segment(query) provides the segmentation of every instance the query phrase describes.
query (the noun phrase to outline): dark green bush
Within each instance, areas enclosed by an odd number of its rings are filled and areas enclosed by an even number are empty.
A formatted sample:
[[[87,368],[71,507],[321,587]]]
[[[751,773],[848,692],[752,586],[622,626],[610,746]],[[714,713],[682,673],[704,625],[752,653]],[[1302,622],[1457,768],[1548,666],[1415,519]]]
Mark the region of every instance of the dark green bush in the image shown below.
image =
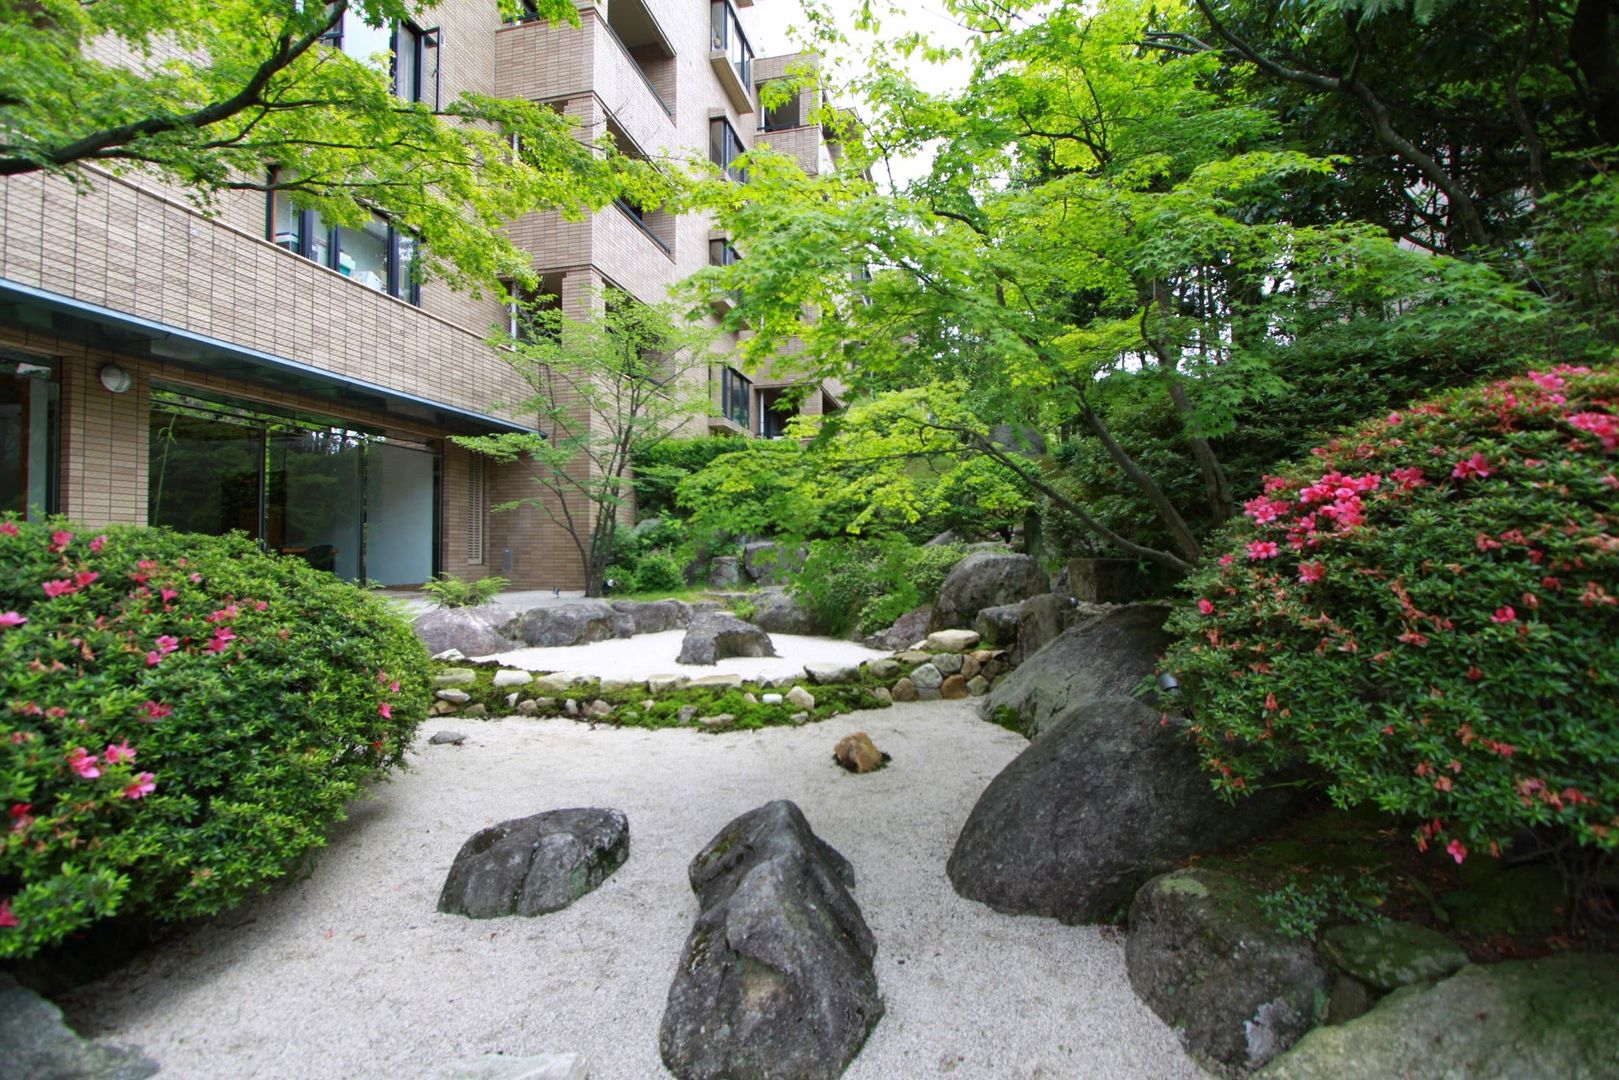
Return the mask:
[[[966,554],[960,545],[919,546],[897,537],[879,541],[839,539],[811,542],[803,568],[788,585],[788,592],[812,611],[829,632],[839,636],[853,630],[871,634],[884,628],[904,613],[934,599],[948,572]]]
[[[749,442],[737,436],[710,436],[686,439],[667,439],[637,453],[633,461],[633,484],[639,516],[643,518],[670,514],[675,508],[674,492],[682,478],[699,471],[718,456],[748,448]]]
[[[1318,450],[1311,460],[1273,477],[1219,537],[1227,554],[1188,580],[1196,601],[1171,618],[1179,640],[1166,656],[1217,786],[1235,794],[1278,765],[1308,761],[1323,775],[1338,806],[1370,804],[1417,824],[1418,844],[1442,846],[1459,863],[1473,850],[1495,850],[1525,829],[1609,853],[1619,846],[1619,372],[1562,367],[1433,399],[1360,428]]]
[[[116,527],[92,533],[70,523],[25,524],[3,521],[0,528],[0,782],[8,800],[9,828],[0,839],[0,957],[25,956],[115,912],[171,921],[218,912],[283,874],[314,847],[363,785],[399,763],[427,704],[429,663],[409,627],[384,601],[295,559],[265,554],[247,538],[185,535],[158,529]]]
[[[664,592],[680,590],[685,587],[682,565],[674,555],[660,551],[652,551],[642,556],[636,566],[636,592]]]

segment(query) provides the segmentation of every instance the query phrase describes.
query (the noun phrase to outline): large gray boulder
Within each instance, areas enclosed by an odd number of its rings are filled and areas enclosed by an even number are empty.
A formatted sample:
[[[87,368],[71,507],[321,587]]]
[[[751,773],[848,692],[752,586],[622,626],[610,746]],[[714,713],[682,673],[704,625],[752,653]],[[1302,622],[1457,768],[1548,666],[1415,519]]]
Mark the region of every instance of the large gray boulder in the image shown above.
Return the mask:
[[[1126,961],[1131,984],[1140,999],[1178,1033],[1191,1054],[1235,1069],[1258,1068],[1295,1043],[1321,1019],[1331,978],[1308,942],[1286,936],[1269,923],[1256,891],[1244,882],[1214,870],[1188,869],[1156,877],[1141,887],[1130,906]]]
[[[774,542],[760,541],[743,545],[742,563],[743,571],[749,581],[765,586],[782,584],[801,569],[807,556],[807,549],[802,545],[792,548],[784,547]]]
[[[614,611],[629,618],[633,634],[657,633],[688,626],[693,616],[691,605],[674,598],[654,601],[615,600],[610,605]]]
[[[852,895],[853,871],[846,859],[815,835],[796,804],[778,800],[745,814],[726,825],[691,863],[688,876],[702,910],[685,946],[669,996],[659,1035],[663,1063],[679,1078],[768,1077],[783,1080],[832,1080],[847,1068],[884,1012],[873,968],[876,944]]]
[[[754,612],[747,620],[768,633],[812,636],[822,633],[823,629],[812,611],[784,591],[762,592],[754,603]]]
[[[1052,593],[1042,593],[1023,602],[1019,610],[1015,640],[1010,649],[1009,659],[1015,665],[1020,665],[1057,637],[1075,621],[1077,613],[1071,599]]]
[[[1049,591],[1051,582],[1035,560],[1026,555],[980,552],[965,557],[952,568],[942,584],[934,603],[929,629],[972,629],[978,613],[985,608],[1013,603]]]
[[[1619,964],[1612,955],[1572,953],[1530,960],[1471,965],[1437,984],[1410,985],[1389,995],[1368,1013],[1345,1024],[1315,1029],[1260,1074],[1278,1080],[1336,1080],[1343,1077],[1395,1077],[1436,1080],[1464,1077],[1485,1080],[1603,1080],[1619,1075],[1619,1055],[1614,1038],[1615,1017],[1619,1017]]]
[[[694,617],[683,640],[677,663],[695,665],[710,665],[728,657],[772,657],[777,655],[767,633],[759,627],[725,613],[711,612]]]
[[[631,636],[634,625],[632,617],[614,610],[612,604],[600,599],[587,599],[558,605],[537,607],[525,611],[517,624],[516,636],[527,645],[535,647],[561,647]]]
[[[716,588],[737,588],[743,584],[743,575],[741,559],[735,556],[719,556],[710,560],[708,566],[707,585]]]
[[[1023,661],[1011,674],[999,680],[981,707],[981,714],[1035,739],[1059,717],[1088,702],[1103,698],[1129,696],[1142,679],[1152,673],[1172,638],[1162,629],[1169,609],[1155,605],[1132,605],[1075,624]]]
[[[1253,837],[1279,824],[1294,804],[1293,788],[1260,791],[1232,807],[1215,794],[1193,744],[1177,727],[1161,724],[1159,711],[1128,698],[1106,698],[1074,708],[1018,756],[989,784],[960,832],[946,869],[958,894],[1010,913],[1052,916],[1069,923],[1103,922],[1122,910],[1145,880],[1175,867],[1191,855],[1218,850]]]
[[[629,838],[627,818],[620,810],[577,808],[545,812],[482,829],[467,840],[456,856],[438,900],[438,911],[480,919],[516,914],[530,916],[561,910],[598,886],[628,858]]]
[[[516,614],[510,609],[493,605],[437,609],[422,614],[413,621],[412,628],[431,656],[454,648],[466,656],[486,656],[511,650],[515,644],[502,632],[502,628],[512,623]]]
[[[16,982],[11,975],[0,971],[0,1080],[142,1080],[159,1072],[159,1065],[134,1048],[82,1038],[66,1024],[58,1006]]]
[[[1020,601],[1011,604],[999,605],[980,610],[974,620],[973,628],[980,636],[982,643],[987,646],[1011,647],[1017,640],[1019,620],[1025,601]]]
[[[923,605],[904,614],[888,627],[864,639],[864,643],[867,647],[895,652],[907,649],[926,638],[932,611],[931,605]]]

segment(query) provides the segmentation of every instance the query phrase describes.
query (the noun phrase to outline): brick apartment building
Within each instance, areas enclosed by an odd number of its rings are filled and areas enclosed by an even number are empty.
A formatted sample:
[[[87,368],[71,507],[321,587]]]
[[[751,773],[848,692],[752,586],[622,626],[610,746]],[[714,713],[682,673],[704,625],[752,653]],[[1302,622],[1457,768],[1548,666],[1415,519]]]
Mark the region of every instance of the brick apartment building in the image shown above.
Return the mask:
[[[88,524],[150,522],[203,533],[239,529],[348,578],[415,586],[439,570],[470,578],[499,572],[521,587],[581,588],[583,575],[571,540],[537,508],[490,514],[488,506],[538,491],[520,467],[497,467],[449,443],[448,435],[532,429],[532,420],[493,413],[491,403],[525,398],[525,386],[484,339],[507,318],[503,304],[408,278],[409,239],[379,219],[368,229],[331,229],[277,197],[232,192],[212,218],[197,213],[181,192],[147,180],[91,172],[87,191],[39,174],[0,180],[0,508],[34,516],[60,511]],[[723,168],[758,139],[798,156],[807,169],[824,169],[835,149],[812,122],[810,92],[780,109],[760,110],[758,86],[783,75],[791,58],[757,58],[749,45],[750,4],[729,0],[607,0],[582,8],[578,28],[535,21],[503,25],[492,0],[447,0],[430,13],[437,25],[384,32],[346,26],[342,47],[360,57],[394,49],[401,96],[481,92],[553,103],[593,133],[607,128],[623,151],[652,157],[705,152]],[[649,302],[704,265],[736,254],[701,215],[673,216],[618,204],[579,222],[540,212],[513,221],[510,232],[569,316],[584,316],[609,285]],[[743,377],[720,351],[709,371],[714,417],[693,417],[691,429],[778,435],[791,369]],[[836,405],[837,386],[814,384],[796,394],[794,407],[814,413]]]

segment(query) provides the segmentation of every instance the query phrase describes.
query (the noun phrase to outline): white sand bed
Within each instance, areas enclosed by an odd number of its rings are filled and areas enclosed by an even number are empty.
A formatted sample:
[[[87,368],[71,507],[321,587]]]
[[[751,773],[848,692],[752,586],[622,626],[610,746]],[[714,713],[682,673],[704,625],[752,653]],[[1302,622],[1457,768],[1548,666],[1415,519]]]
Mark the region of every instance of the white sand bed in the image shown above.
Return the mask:
[[[728,658],[711,665],[684,665],[676,663],[686,631],[673,630],[576,646],[544,648],[524,648],[479,659],[495,660],[509,667],[533,671],[576,672],[600,678],[643,679],[651,675],[676,674],[697,677],[720,674],[736,674],[747,680],[796,675],[809,663],[858,663],[889,654],[850,642],[826,638],[783,634],[769,635],[779,656],[774,658]]]
[[[877,974],[888,1012],[846,1075],[851,1078],[1191,1077],[1199,1075],[1168,1028],[1133,997],[1125,972],[1122,938],[1114,931],[997,914],[952,892],[943,869],[957,831],[986,782],[1027,744],[1013,733],[976,719],[970,701],[903,705],[806,726],[727,734],[599,728],[558,719],[448,720],[425,725],[409,771],[354,807],[311,875],[156,950],[64,1002],[82,1032],[137,1044],[164,1066],[164,1078],[414,1078],[447,1061],[485,1053],[580,1052],[598,1080],[662,1076],[657,1033],[670,981],[698,907],[685,878],[688,860],[731,818],[776,797],[796,800],[817,832],[852,860],[858,880],[854,893],[878,942]],[[437,894],[456,850],[476,828],[541,810],[586,805],[622,808],[631,822],[631,857],[603,886],[562,912],[531,919],[474,920],[435,913]],[[865,776],[845,774],[830,761],[836,739],[862,729],[895,758],[888,769]],[[425,737],[447,727],[470,734],[465,746],[426,746]]]

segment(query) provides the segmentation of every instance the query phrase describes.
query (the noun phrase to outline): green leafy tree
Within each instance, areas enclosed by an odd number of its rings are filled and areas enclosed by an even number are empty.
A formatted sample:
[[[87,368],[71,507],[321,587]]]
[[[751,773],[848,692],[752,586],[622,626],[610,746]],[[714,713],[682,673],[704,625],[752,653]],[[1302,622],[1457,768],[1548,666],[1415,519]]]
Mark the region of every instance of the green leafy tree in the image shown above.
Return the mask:
[[[523,506],[536,507],[566,531],[578,551],[588,596],[601,596],[624,503],[631,490],[629,471],[632,459],[670,438],[709,408],[706,367],[713,331],[684,319],[670,306],[646,305],[612,289],[600,298],[600,311],[578,320],[539,300],[519,307],[519,334],[492,340],[533,390],[532,398],[511,405],[517,413],[538,415],[538,432],[456,437],[456,443],[503,463],[519,463],[527,469],[543,494],[496,505],[497,512]]]
[[[458,286],[488,284],[501,275],[533,273],[499,229],[514,216],[543,207],[585,213],[626,192],[656,204],[667,184],[656,171],[615,154],[548,105],[468,93],[446,102],[401,100],[385,63],[355,59],[327,41],[342,24],[384,28],[406,21],[431,26],[434,4],[391,0],[338,0],[330,4],[261,0],[157,0],[151,3],[78,3],[71,0],[0,0],[0,177],[47,172],[89,185],[92,166],[118,173],[138,170],[184,187],[205,211],[227,191],[286,191],[298,207],[317,210],[330,225],[360,226],[378,212],[415,234],[424,243],[420,274],[443,274]],[[578,21],[574,5],[567,0],[537,0],[540,18]]]

